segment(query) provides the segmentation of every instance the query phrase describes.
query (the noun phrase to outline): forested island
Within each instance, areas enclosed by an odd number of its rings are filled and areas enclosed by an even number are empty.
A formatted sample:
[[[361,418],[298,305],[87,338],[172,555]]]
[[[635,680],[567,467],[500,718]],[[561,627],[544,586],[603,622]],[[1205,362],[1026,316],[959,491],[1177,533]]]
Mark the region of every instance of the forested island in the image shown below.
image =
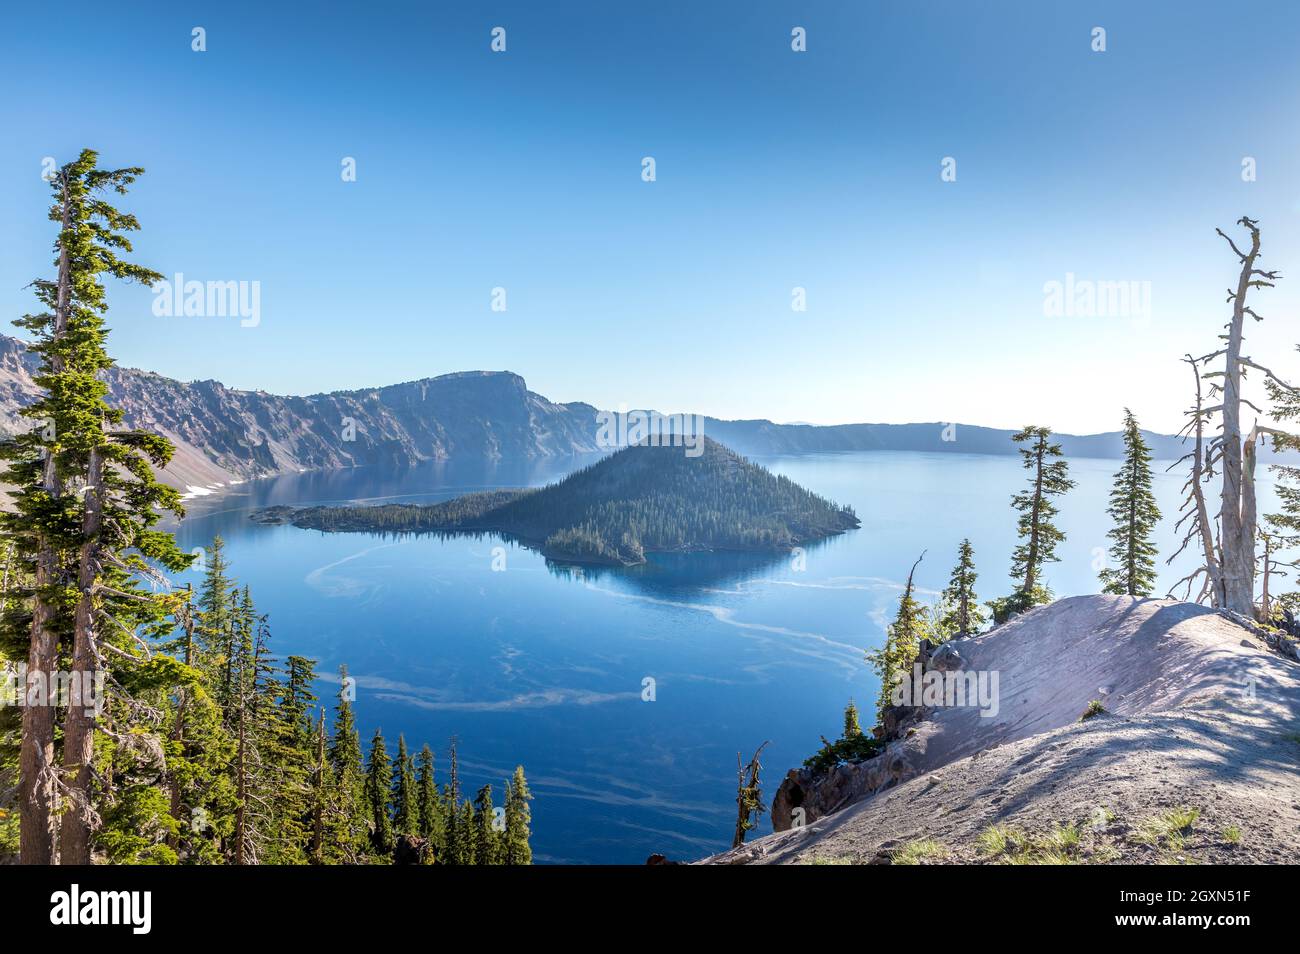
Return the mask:
[[[545,488],[472,493],[439,504],[292,508],[275,506],[252,514],[254,520],[333,532],[452,533],[461,532],[498,532],[538,549],[548,558],[575,563],[628,566],[643,563],[647,552],[726,550],[781,552],[861,526],[852,508],[839,506],[743,458],[706,437],[701,455],[690,457],[679,447],[639,445],[624,449]]]

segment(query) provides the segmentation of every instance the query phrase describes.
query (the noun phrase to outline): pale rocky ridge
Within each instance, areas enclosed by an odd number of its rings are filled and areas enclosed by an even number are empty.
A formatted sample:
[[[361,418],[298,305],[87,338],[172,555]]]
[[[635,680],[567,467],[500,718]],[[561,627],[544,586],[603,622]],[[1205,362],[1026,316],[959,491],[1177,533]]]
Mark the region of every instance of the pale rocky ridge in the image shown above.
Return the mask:
[[[1262,638],[1261,631],[1202,606],[1174,601],[1110,596],[1071,597],[1031,611],[980,637],[957,641],[930,662],[936,670],[999,673],[999,712],[983,719],[976,707],[931,707],[898,725],[898,735],[879,757],[813,778],[804,770],[791,770],[772,800],[773,827],[785,829],[703,863],[892,863],[926,844],[931,864],[1006,861],[979,840],[991,826],[1007,826],[1044,841],[1071,824],[1080,837],[1072,860],[1097,863],[1234,862],[1300,862],[1300,666],[1294,641]],[[1173,838],[1150,840],[1163,817],[1182,808],[1196,811],[1196,822]],[[1101,701],[1107,712],[1084,721],[1079,719],[1092,699]],[[790,828],[793,808],[803,807],[807,824]]]

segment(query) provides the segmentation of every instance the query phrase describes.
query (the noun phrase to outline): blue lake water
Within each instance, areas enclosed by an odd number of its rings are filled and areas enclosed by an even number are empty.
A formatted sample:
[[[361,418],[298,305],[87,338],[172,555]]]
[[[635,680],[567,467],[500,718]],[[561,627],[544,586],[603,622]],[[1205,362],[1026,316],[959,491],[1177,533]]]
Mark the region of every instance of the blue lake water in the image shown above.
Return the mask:
[[[398,473],[359,470],[295,475],[239,485],[223,495],[192,500],[177,535],[187,550],[223,535],[235,577],[251,586],[259,610],[270,615],[273,651],[318,659],[322,697],[333,697],[340,663],[358,678],[357,714],[364,740],[381,726],[393,750],[399,730],[415,750],[426,740],[437,752],[443,782],[447,739],[456,734],[468,793],[490,781],[498,798],[515,764],[523,763],[533,789],[534,849],[537,862],[641,863],[653,852],[689,859],[728,847],[735,817],[736,751],[750,754],[764,740],[765,791],[773,794],[783,774],[840,731],[843,705],[852,696],[868,710],[879,686],[862,659],[865,650],[880,644],[907,571],[922,549],[928,552],[916,575],[925,596],[944,587],[962,537],[973,541],[982,599],[1007,594],[1015,525],[1008,499],[1027,477],[1018,457],[896,452],[765,458],[758,462],[837,502],[854,505],[863,527],[808,549],[803,570],[789,557],[700,554],[655,559],[642,568],[574,573],[492,536],[444,539],[325,533],[253,523],[247,514],[267,504],[442,500],[475,489],[543,484],[590,460],[467,466],[429,465]],[[1117,461],[1076,459],[1070,465],[1078,485],[1061,503],[1061,525],[1068,536],[1046,578],[1058,597],[1096,591],[1097,552],[1108,547],[1105,507]],[[1158,540],[1168,553],[1183,474],[1165,474],[1158,465],[1157,492],[1165,517]],[[643,680],[654,679],[655,701],[643,701]],[[492,569],[497,548],[504,548],[504,569]],[[1265,488],[1263,511],[1273,508],[1272,491]],[[1166,586],[1187,570],[1166,571]]]

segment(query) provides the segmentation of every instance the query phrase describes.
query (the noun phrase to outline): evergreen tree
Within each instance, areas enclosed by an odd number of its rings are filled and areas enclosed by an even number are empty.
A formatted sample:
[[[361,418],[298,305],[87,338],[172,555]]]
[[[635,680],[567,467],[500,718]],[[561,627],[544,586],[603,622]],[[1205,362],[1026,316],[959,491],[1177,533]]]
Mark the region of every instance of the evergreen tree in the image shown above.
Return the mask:
[[[862,735],[862,729],[860,723],[859,712],[854,701],[851,698],[844,711],[844,719],[843,738],[850,739]]]
[[[881,648],[867,652],[867,660],[880,678],[881,686],[877,700],[877,724],[882,723],[885,711],[893,705],[894,688],[909,677],[911,668],[919,652],[921,640],[929,635],[931,628],[927,609],[914,598],[914,572],[924,556],[924,552],[913,565],[902,593],[894,622],[887,629],[885,644]]]
[[[533,797],[529,789],[522,766],[517,766],[511,780],[507,783],[505,801],[505,825],[503,859],[506,865],[529,865],[533,862],[529,840],[531,836],[531,813],[528,803]]]
[[[361,746],[351,701],[351,683],[346,666],[340,666],[340,686],[328,758],[337,785],[337,811],[343,836],[338,843],[340,853],[349,861],[356,861],[369,845],[368,831],[370,823],[363,792],[365,774],[363,769]]]
[[[392,802],[395,814],[393,823],[396,834],[416,835],[419,820],[416,802],[417,795],[414,762],[408,753],[403,733],[399,735],[399,746],[392,774]]]
[[[312,800],[311,805],[312,832],[309,859],[312,864],[320,865],[328,863],[332,854],[327,839],[337,796],[332,769],[326,758],[327,738],[325,723],[325,711],[323,706],[320,710],[315,736],[315,758],[311,779]]]
[[[472,865],[476,863],[475,842],[475,821],[473,804],[466,798],[456,810],[456,825],[457,837],[451,853],[451,864],[458,865]]]
[[[291,654],[286,659],[284,694],[282,703],[285,721],[291,729],[296,745],[304,748],[310,745],[314,735],[314,727],[312,723],[312,709],[318,698],[312,690],[316,677],[314,660]]]
[[[268,785],[263,804],[270,814],[267,823],[267,844],[261,856],[262,863],[284,865],[306,864],[311,860],[314,788],[313,783],[316,761],[315,740],[307,707],[316,697],[309,690],[314,673],[314,661],[300,657],[289,657],[283,671],[268,659],[264,664],[264,678],[258,687],[260,743]],[[264,644],[269,638],[269,625],[265,614],[258,617],[259,638]]]
[[[1133,596],[1149,596],[1155,587],[1157,575],[1155,564],[1156,548],[1151,538],[1160,517],[1152,487],[1151,454],[1141,434],[1138,423],[1131,411],[1126,408],[1124,423],[1125,461],[1115,478],[1108,513],[1115,523],[1108,535],[1113,542],[1109,552],[1116,568],[1107,567],[1100,572],[1103,592]]]
[[[943,635],[964,638],[977,633],[986,622],[985,613],[980,609],[974,587],[977,577],[973,562],[973,552],[969,539],[964,539],[959,548],[959,561],[952,573],[949,585],[943,592],[938,626]]]
[[[441,814],[435,776],[434,754],[426,743],[418,756],[417,789],[416,793],[418,834],[428,840],[435,859],[440,858],[443,847],[440,820]]]
[[[206,548],[203,563],[204,579],[200,592],[197,630],[201,645],[216,664],[223,658],[227,648],[233,615],[232,596],[233,586],[229,573],[229,565],[225,558],[223,537],[215,535],[210,546]]]
[[[381,731],[377,729],[371,743],[365,781],[365,798],[371,824],[371,849],[382,860],[390,859],[394,844],[394,835],[390,809],[390,793],[391,765]]]
[[[1023,542],[1014,550],[1011,577],[1020,581],[1016,594],[1016,611],[1048,601],[1047,590],[1041,583],[1042,568],[1046,563],[1057,561],[1056,547],[1066,536],[1053,522],[1058,513],[1052,498],[1062,495],[1076,485],[1068,476],[1068,467],[1059,444],[1050,443],[1051,432],[1049,428],[1028,426],[1012,437],[1015,442],[1027,445],[1020,449],[1025,469],[1032,471],[1028,490],[1013,495],[1012,506],[1019,513],[1018,534]]]
[[[31,613],[6,613],[3,643],[6,655],[27,661],[29,677],[51,681],[60,666],[59,643],[71,644],[71,669],[80,675],[66,709],[44,704],[23,707],[18,801],[21,818],[21,861],[32,864],[52,864],[58,842],[63,862],[89,863],[95,826],[95,744],[99,727],[119,735],[141,730],[142,709],[125,698],[99,712],[83,702],[81,689],[102,677],[121,694],[134,677],[118,677],[128,669],[152,665],[135,638],[143,626],[150,635],[159,633],[179,598],[140,587],[140,579],[159,580],[158,568],[177,572],[189,564],[171,536],[152,529],[164,513],[182,514],[179,494],[153,477],[172,457],[171,443],[156,435],[119,429],[124,414],[105,400],[109,389],[100,375],[113,364],[105,349],[107,300],[101,275],[152,285],[161,275],[119,257],[133,248],[127,234],[139,228],[136,218],[109,205],[105,193],[125,194],[142,169],[100,170],[96,152],[87,150],[53,174],[50,219],[60,224],[55,249],[56,278],[32,282],[44,310],[16,321],[36,338],[30,349],[41,361],[34,379],[40,393],[21,413],[35,424],[32,430],[5,441],[0,451],[12,508],[0,515],[0,527],[14,546],[21,577],[31,582],[21,598]],[[64,713],[62,780],[56,779],[56,722]]]
[[[469,833],[461,830],[459,772],[458,765],[457,738],[452,736],[449,743],[449,782],[444,788],[442,803],[442,814],[444,819],[443,846],[444,864],[457,864],[466,852],[464,846],[469,838]]]
[[[478,865],[497,865],[502,863],[503,833],[497,831],[496,812],[492,800],[492,788],[489,783],[479,789],[474,802],[474,863]]]

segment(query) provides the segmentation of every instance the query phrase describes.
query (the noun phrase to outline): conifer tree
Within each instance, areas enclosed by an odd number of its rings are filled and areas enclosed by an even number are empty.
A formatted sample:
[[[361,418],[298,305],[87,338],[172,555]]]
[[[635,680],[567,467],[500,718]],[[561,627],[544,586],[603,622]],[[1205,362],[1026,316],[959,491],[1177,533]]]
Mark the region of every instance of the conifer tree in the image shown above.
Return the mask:
[[[848,739],[863,735],[859,716],[859,712],[854,701],[851,698],[844,711],[844,719],[843,738]]]
[[[974,584],[977,578],[973,562],[973,552],[969,539],[964,539],[959,548],[959,561],[952,573],[948,587],[943,592],[941,605],[943,609],[938,626],[943,633],[958,638],[968,637],[978,632],[986,622],[984,611],[979,607],[978,598],[974,590]]]
[[[456,810],[456,825],[457,837],[451,853],[450,863],[456,865],[473,865],[476,861],[474,829],[475,825],[474,808],[469,799],[465,799]]]
[[[155,480],[153,469],[165,466],[173,453],[170,443],[157,435],[120,429],[123,413],[106,402],[108,388],[99,375],[113,364],[105,349],[107,304],[101,275],[151,284],[162,276],[119,256],[132,250],[128,234],[140,227],[134,216],[116,210],[104,196],[111,191],[123,196],[143,169],[100,170],[96,152],[84,149],[76,160],[61,167],[50,179],[54,199],[49,218],[60,225],[55,245],[56,277],[32,283],[45,310],[16,321],[35,336],[30,350],[40,358],[37,400],[20,412],[36,425],[0,447],[12,509],[0,516],[0,528],[9,536],[30,589],[22,596],[31,614],[6,614],[5,651],[28,662],[28,676],[54,682],[61,640],[71,643],[71,669],[80,674],[64,714],[62,779],[55,752],[57,709],[49,705],[26,706],[22,714],[19,795],[22,862],[52,864],[60,841],[62,862],[88,864],[97,817],[91,765],[100,718],[117,719],[112,731],[125,733],[142,713],[129,698],[99,712],[80,695],[103,674],[116,691],[125,684],[115,672],[148,663],[137,638],[141,626],[157,631],[177,599],[139,586],[140,579],[159,580],[158,567],[177,572],[189,563],[170,535],[152,529],[164,512],[183,513],[178,493]]]
[[[489,783],[479,789],[474,802],[474,863],[478,865],[497,865],[502,863],[503,836],[496,829],[496,812],[492,800],[492,788]]]
[[[229,566],[224,553],[224,539],[219,535],[215,535],[210,546],[205,549],[203,562],[204,580],[200,590],[198,604],[199,608],[197,630],[201,645],[214,662],[221,659],[227,648],[233,612],[232,599],[233,584],[229,574]]]
[[[338,812],[343,835],[338,844],[340,852],[350,860],[356,860],[368,847],[369,812],[363,794],[365,773],[363,768],[361,746],[350,697],[352,683],[346,666],[341,666],[338,700],[329,751],[329,763],[332,768],[337,787]]]
[[[1160,517],[1152,487],[1151,454],[1141,434],[1138,423],[1132,412],[1126,409],[1124,423],[1124,463],[1115,478],[1108,513],[1115,523],[1108,535],[1113,542],[1109,552],[1115,566],[1105,568],[1099,573],[1104,593],[1120,594],[1132,596],[1149,596],[1155,587],[1157,573],[1155,567],[1156,548],[1151,538]]]
[[[283,702],[286,723],[290,726],[296,745],[306,748],[314,738],[314,728],[312,720],[312,709],[318,699],[313,690],[316,677],[314,660],[296,655],[290,655],[285,660],[285,680]]]
[[[894,688],[906,679],[919,652],[921,640],[930,634],[930,625],[927,609],[914,598],[914,572],[924,556],[924,551],[910,570],[899,604],[895,620],[887,629],[885,644],[881,648],[867,652],[867,660],[882,681],[877,700],[877,724],[882,723],[885,711],[892,706]]]
[[[435,859],[439,858],[443,848],[439,822],[440,810],[435,774],[434,754],[426,743],[422,748],[418,758],[418,767],[416,801],[417,805],[417,833],[429,841]]]
[[[504,863],[508,865],[530,865],[532,861],[530,842],[531,811],[528,804],[533,798],[528,786],[522,766],[517,766],[511,780],[507,783],[505,803]]]
[[[417,831],[418,817],[416,802],[416,780],[413,760],[408,752],[403,734],[399,734],[399,745],[392,772],[392,803],[394,807],[393,827],[396,834],[414,835]]]
[[[309,855],[310,863],[319,865],[327,863],[328,851],[326,844],[328,818],[332,810],[335,796],[332,770],[326,758],[327,741],[325,723],[325,709],[321,706],[315,736],[315,760],[311,779],[312,797],[312,834]]]
[[[461,830],[459,773],[458,764],[457,739],[453,734],[449,743],[449,782],[444,788],[442,803],[442,812],[444,820],[443,847],[445,864],[457,864],[464,853],[464,844],[469,837],[468,833]]]
[[[394,836],[390,808],[391,765],[382,733],[378,728],[372,740],[368,758],[364,792],[371,826],[371,849],[382,860],[390,860],[394,844]]]
[[[1045,427],[1027,426],[1011,438],[1016,442],[1027,445],[1020,448],[1025,469],[1031,471],[1028,490],[1015,494],[1012,499],[1013,508],[1019,513],[1018,534],[1023,542],[1014,550],[1011,577],[1020,581],[1016,594],[1014,611],[1019,611],[1048,600],[1047,591],[1041,581],[1043,565],[1057,560],[1056,547],[1066,537],[1053,521],[1058,514],[1053,498],[1062,495],[1076,485],[1068,476],[1068,463],[1064,460],[1060,445],[1050,442],[1051,430]]]

